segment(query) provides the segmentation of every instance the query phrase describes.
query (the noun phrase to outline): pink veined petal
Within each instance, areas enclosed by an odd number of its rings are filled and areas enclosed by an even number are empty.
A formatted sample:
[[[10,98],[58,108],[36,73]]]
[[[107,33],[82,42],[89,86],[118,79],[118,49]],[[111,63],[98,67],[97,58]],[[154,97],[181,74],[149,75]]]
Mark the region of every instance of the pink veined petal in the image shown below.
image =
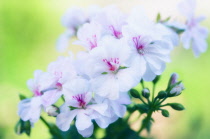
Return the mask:
[[[68,30],[68,31],[60,35],[60,36],[57,41],[56,48],[58,52],[63,52],[68,48],[69,44],[69,42],[71,38],[74,34],[74,30],[72,29],[73,30]]]
[[[77,115],[78,111],[79,110],[73,110],[71,111],[66,112],[62,113],[61,112],[58,116],[57,114],[56,123],[56,124],[59,128],[60,129],[63,131],[67,131],[70,127],[70,125],[75,116]]]
[[[199,53],[204,53],[207,49],[207,41],[206,43],[205,39],[200,38],[202,39],[199,38],[194,38],[193,43],[192,41],[192,45],[193,51],[196,57],[197,57],[201,54]]]
[[[146,81],[151,81],[156,77],[155,73],[151,70],[148,64],[147,65],[147,69],[144,75],[143,76],[143,80]]]
[[[104,115],[108,107],[108,105],[104,103],[100,104],[90,105],[87,107],[96,111],[102,115]]]
[[[86,138],[91,136],[93,134],[93,130],[94,128],[93,123],[91,126],[83,130],[81,130],[77,129],[79,133],[80,134],[84,137]]]
[[[103,75],[99,76],[91,80],[92,88],[96,94],[97,94],[103,97],[108,97],[110,99],[114,100],[118,98],[119,96],[119,84],[117,80],[114,76],[115,75]]]
[[[77,129],[81,131],[82,130],[89,129],[87,128],[91,127],[92,123],[91,118],[82,111],[80,110],[81,111],[77,114],[76,121],[76,125]]]
[[[107,128],[110,123],[110,117],[107,117],[99,115],[98,116],[95,120],[99,127],[103,128]]]
[[[115,112],[117,116],[122,117],[123,117],[126,111],[126,106],[122,105],[123,104],[119,104],[116,102],[112,102],[111,104],[114,112]]]
[[[189,49],[190,47],[191,41],[191,39],[192,41],[191,36],[189,31],[184,32],[181,36],[181,40],[183,43],[183,45],[185,49]]]
[[[61,97],[62,93],[56,89],[54,90],[48,91],[44,93],[41,97],[42,99],[42,103],[45,107],[49,106],[53,104]]]
[[[131,88],[136,86],[139,82],[141,80],[141,76],[138,75],[141,75],[137,72],[133,70],[137,70],[134,68],[126,68],[128,69],[124,69],[120,71],[118,71],[117,76],[120,88],[120,92],[126,92],[131,89]]]

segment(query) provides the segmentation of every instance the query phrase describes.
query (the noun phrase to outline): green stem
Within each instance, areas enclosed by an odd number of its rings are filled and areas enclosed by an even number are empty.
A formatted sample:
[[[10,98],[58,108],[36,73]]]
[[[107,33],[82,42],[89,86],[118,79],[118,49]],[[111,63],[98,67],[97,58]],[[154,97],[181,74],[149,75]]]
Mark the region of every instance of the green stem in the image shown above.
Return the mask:
[[[154,101],[155,88],[156,86],[153,82],[153,86],[152,95],[152,101]]]
[[[50,129],[51,129],[51,127],[49,123],[41,116],[40,118],[45,125]]]
[[[141,80],[142,89],[144,89],[145,88],[144,83],[144,82],[145,81]]]
[[[170,104],[163,104],[165,105],[161,105],[160,107],[168,106]]]
[[[145,105],[148,105],[141,97],[140,95],[139,98]]]
[[[150,121],[152,116],[153,111],[151,110],[150,110],[147,115],[147,116],[146,118],[144,123],[143,121],[141,127],[137,132],[139,135],[142,131],[147,125],[147,123],[148,125]]]
[[[167,98],[166,96],[163,100],[158,103],[158,105],[159,105],[164,102]]]
[[[47,126],[49,130],[52,135],[55,135],[61,139],[63,138],[61,134],[54,128],[41,116],[40,118],[43,123]]]

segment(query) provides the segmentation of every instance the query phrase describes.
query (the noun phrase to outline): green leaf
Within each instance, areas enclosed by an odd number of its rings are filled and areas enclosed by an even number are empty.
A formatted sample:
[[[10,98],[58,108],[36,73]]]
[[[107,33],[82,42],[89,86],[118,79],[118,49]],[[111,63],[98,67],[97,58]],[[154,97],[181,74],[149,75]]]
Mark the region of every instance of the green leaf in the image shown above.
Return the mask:
[[[169,112],[166,110],[162,109],[161,112],[162,110],[162,115],[165,117],[169,117]]]
[[[23,95],[21,94],[20,94],[19,95],[19,99],[22,100],[27,98]]]
[[[121,66],[120,65],[119,69],[125,69],[129,67]]]
[[[172,17],[168,17],[162,22],[168,22],[171,18]]]
[[[140,96],[139,92],[135,89],[131,89],[130,92],[131,96],[135,98],[140,98]]]
[[[180,34],[184,32],[186,30],[184,29],[180,29],[176,27],[172,26],[169,26],[169,28],[170,28],[178,34]]]
[[[100,74],[105,74],[103,75],[108,74],[108,72],[104,72]]]
[[[156,18],[156,22],[159,22],[161,20],[161,16],[159,12]]]
[[[181,111],[185,109],[183,105],[179,103],[168,103],[168,105],[172,107],[174,110]]]
[[[16,134],[20,134],[25,133],[29,136],[30,136],[31,130],[31,126],[30,121],[24,121],[20,119],[17,123],[15,127],[15,130]]]

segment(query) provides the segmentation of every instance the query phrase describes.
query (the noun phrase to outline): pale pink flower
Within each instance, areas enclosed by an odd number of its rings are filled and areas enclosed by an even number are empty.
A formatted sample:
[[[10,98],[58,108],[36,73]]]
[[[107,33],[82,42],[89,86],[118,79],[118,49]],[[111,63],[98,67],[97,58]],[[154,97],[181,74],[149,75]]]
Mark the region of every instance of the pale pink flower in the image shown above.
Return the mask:
[[[88,23],[84,24],[81,28],[80,27],[77,33],[77,37],[79,40],[73,43],[79,45],[80,45],[84,47],[88,50],[90,51],[91,50],[98,46],[98,42],[102,35],[102,28],[100,24],[94,22]]]
[[[106,7],[99,12],[92,20],[92,21],[97,22],[102,25],[103,28],[106,33],[113,36],[118,39],[120,39],[122,36],[122,26],[126,24],[126,15],[121,12],[117,7],[112,5],[113,6],[110,6]]]
[[[89,89],[90,85],[88,81],[84,79],[75,79],[64,85],[64,88],[67,90],[65,96],[65,100],[66,100],[65,104],[61,107],[61,111],[59,115],[57,116],[56,121],[57,126],[63,131],[67,131],[70,127],[70,124],[76,116],[76,120],[75,124],[78,131],[83,137],[88,137],[92,135],[93,131],[93,124],[91,120],[95,119],[100,117],[100,115],[104,115],[105,117],[105,112],[107,108],[107,105],[102,103],[98,104],[92,103],[92,94],[93,92]]]
[[[113,100],[118,98],[119,96],[119,92],[125,92],[127,91],[138,84],[141,78],[142,72],[144,72],[144,68],[140,69],[138,69],[128,61],[130,57],[130,50],[128,46],[121,40],[116,39],[112,37],[107,37],[109,38],[105,38],[99,43],[99,47],[98,47],[94,49],[90,52],[91,62],[89,62],[89,66],[91,69],[89,74],[92,79],[91,78],[92,87],[95,93],[103,97],[106,97]]]
[[[185,30],[181,36],[181,42],[182,42],[185,49],[188,49],[192,46],[193,51],[195,56],[197,57],[202,53],[204,53],[207,49],[207,44],[206,39],[208,35],[208,30],[205,28],[199,25],[199,23],[205,19],[205,18],[201,16],[197,17],[194,16],[194,13],[196,5],[195,0],[186,0],[182,2],[178,5],[180,12],[185,16],[187,20],[185,26]]]

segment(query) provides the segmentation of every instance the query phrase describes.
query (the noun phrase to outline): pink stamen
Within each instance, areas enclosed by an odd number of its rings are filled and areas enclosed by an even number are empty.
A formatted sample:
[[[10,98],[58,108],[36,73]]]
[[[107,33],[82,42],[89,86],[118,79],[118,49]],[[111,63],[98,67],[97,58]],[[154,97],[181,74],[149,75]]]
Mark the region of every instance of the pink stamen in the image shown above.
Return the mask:
[[[82,94],[79,94],[75,96],[73,96],[73,100],[74,99],[78,102],[80,107],[85,107],[86,103],[85,101],[85,97],[86,93]]]
[[[58,82],[56,84],[57,89],[60,90],[62,89],[62,84]]]
[[[116,71],[118,67],[117,65],[119,64],[119,58],[111,58],[110,60],[104,59],[103,58],[103,62],[105,62],[109,68],[110,71]]]
[[[139,37],[134,37],[132,38],[134,43],[137,50],[140,55],[144,55],[145,51],[144,53],[144,43],[143,45],[140,41],[141,36],[137,36]]]
[[[34,96],[41,96],[43,94],[37,89],[35,90],[34,91]]]
[[[93,35],[92,38],[92,40],[88,38],[87,41],[88,41],[90,45],[90,49],[92,50],[93,48],[97,47],[97,39],[96,35]]]
[[[110,27],[109,25],[110,30],[112,31],[113,35],[114,36],[118,39],[122,38],[123,36],[122,37],[122,32],[116,30],[112,24]]]

